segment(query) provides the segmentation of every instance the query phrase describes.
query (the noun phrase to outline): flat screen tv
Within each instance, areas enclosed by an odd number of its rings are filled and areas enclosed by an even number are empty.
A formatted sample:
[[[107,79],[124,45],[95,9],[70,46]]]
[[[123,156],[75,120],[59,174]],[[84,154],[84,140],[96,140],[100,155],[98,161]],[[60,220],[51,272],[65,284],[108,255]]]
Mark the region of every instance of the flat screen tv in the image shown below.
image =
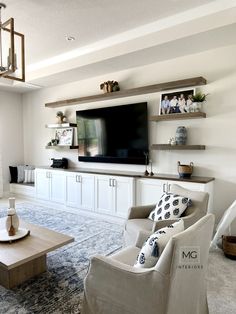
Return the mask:
[[[90,162],[116,163],[131,164],[145,164],[145,154],[148,150],[148,132],[147,109],[147,102],[142,103],[140,103],[95,109],[76,111],[78,144],[79,146],[79,161]]]

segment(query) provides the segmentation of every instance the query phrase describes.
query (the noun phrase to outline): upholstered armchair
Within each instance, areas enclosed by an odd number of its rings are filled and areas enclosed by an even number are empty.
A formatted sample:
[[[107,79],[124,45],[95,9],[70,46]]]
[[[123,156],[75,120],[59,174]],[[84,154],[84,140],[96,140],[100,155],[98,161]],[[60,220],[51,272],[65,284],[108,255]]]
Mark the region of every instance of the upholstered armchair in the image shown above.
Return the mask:
[[[154,222],[148,218],[151,211],[155,208],[156,204],[151,205],[131,207],[129,211],[128,218],[125,224],[124,233],[124,246],[133,245],[135,244],[138,235],[141,230],[145,231],[149,235],[157,230],[166,226],[176,221],[177,220],[165,220]],[[190,198],[192,202],[192,206],[189,206],[181,217],[184,221],[185,228],[189,227],[206,214],[208,205],[209,195],[207,192],[195,191],[183,188],[176,184],[171,184],[170,189],[170,193],[171,193]]]
[[[169,241],[155,266],[151,268],[137,268],[133,267],[136,257],[145,238],[141,232],[137,245],[140,247],[127,247],[110,257],[105,257],[98,255],[92,258],[89,271],[85,279],[84,286],[84,291],[83,314],[185,314],[207,314],[208,310],[205,279],[209,249],[214,223],[214,215],[208,214],[186,230],[172,237]]]

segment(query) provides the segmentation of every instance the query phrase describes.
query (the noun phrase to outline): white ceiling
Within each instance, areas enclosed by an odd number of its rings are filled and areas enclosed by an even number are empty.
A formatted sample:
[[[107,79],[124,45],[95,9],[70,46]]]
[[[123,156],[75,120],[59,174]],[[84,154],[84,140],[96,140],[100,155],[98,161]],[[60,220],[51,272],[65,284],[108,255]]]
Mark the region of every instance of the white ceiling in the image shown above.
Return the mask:
[[[26,79],[27,83],[43,86],[49,86],[61,84],[75,80],[81,80],[94,76],[142,65],[174,58],[236,43],[236,0],[121,0],[115,1],[99,0],[6,0],[7,8],[3,12],[3,21],[10,17],[14,17],[16,30],[25,34],[26,44],[26,62],[27,66]],[[18,91],[32,90],[35,86],[7,83],[3,88]],[[65,35],[75,36],[76,40],[72,42],[65,41]],[[5,85],[1,80],[0,86]]]
[[[118,0],[116,1],[106,0],[6,0],[7,7],[2,14],[4,20],[10,17],[15,17],[15,28],[19,31],[25,34],[26,42],[26,64],[32,64],[53,56],[67,52],[72,49],[79,48],[137,27],[192,8],[208,3],[213,2],[213,0],[131,0]],[[71,35],[75,37],[77,41],[69,42],[65,40],[65,35]]]

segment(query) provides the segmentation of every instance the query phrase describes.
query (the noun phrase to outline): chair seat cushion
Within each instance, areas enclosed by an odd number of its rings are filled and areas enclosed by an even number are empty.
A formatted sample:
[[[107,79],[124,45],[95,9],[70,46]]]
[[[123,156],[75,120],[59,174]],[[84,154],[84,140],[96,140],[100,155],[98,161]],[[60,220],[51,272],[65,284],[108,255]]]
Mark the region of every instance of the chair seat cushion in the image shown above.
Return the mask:
[[[133,246],[129,246],[110,256],[109,258],[115,259],[115,260],[125,264],[128,265],[133,266],[136,260],[140,250],[139,248]]]
[[[149,219],[145,218],[146,219],[131,219],[127,221],[125,227],[125,231],[126,245],[135,245],[138,235],[140,230],[152,231],[153,223],[154,222]]]
[[[181,232],[184,231],[184,224],[182,219],[180,219],[180,220],[168,226],[161,229],[160,229],[151,235],[149,237],[145,243],[140,251],[136,261],[134,265],[134,267],[141,268],[149,268],[155,266],[159,258],[167,243],[172,237],[172,236]]]
[[[192,201],[187,197],[181,196],[176,194],[168,193],[164,193],[157,204],[155,209],[151,212],[148,218],[154,221],[163,220],[169,220],[179,218],[189,205]]]

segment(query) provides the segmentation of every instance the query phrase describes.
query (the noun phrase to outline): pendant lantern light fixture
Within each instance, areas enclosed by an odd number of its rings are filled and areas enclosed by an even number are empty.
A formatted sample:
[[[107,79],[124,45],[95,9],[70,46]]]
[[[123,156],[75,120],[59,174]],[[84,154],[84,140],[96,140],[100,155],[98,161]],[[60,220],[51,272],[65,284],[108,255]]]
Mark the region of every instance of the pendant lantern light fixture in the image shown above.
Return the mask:
[[[25,54],[24,39],[24,35],[20,33],[15,31],[14,26],[14,18],[10,18],[6,21],[2,23],[2,9],[6,9],[6,5],[4,3],[0,3],[0,77],[25,82]]]

